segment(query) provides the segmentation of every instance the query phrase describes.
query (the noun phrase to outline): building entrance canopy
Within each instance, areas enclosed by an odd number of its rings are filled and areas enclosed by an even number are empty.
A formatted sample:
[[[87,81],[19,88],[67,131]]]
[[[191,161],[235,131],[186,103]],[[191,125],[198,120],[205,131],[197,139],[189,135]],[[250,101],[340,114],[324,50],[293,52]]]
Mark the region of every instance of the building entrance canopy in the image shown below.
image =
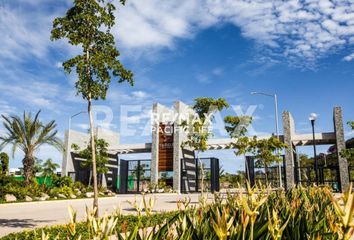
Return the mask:
[[[173,109],[168,108],[159,104],[153,104],[153,111],[154,121],[152,121],[152,141],[147,143],[127,144],[119,144],[119,134],[108,130],[98,129],[96,133],[98,137],[106,140],[109,144],[109,153],[117,158],[109,160],[111,165],[116,165],[116,170],[112,169],[117,175],[119,171],[119,155],[124,154],[151,153],[151,183],[157,183],[161,171],[168,171],[172,173],[173,177],[173,189],[179,192],[181,189],[181,159],[183,159],[182,144],[186,139],[186,133],[178,130],[182,119],[175,116],[188,116],[195,113],[190,107],[181,102],[176,102]],[[283,135],[280,135],[280,139],[289,146],[285,151],[285,177],[286,187],[290,188],[295,185],[294,168],[294,161],[297,146],[306,146],[314,144],[312,134],[300,134],[296,133],[294,120],[289,112],[283,112]],[[335,107],[333,116],[334,128],[333,132],[317,133],[315,136],[316,145],[331,144],[336,145],[339,153],[345,146],[342,116],[342,111],[340,107]],[[67,131],[65,137],[66,154],[64,154],[62,168],[63,175],[68,175],[69,172],[76,172],[73,155],[72,156],[70,146],[74,143],[81,147],[86,145],[89,139],[89,135],[74,131]],[[346,189],[349,185],[348,164],[346,159],[338,155],[338,159],[340,182],[343,189]],[[208,150],[215,150],[230,149],[232,139],[228,138],[223,138],[219,139],[210,139],[207,144]],[[161,128],[168,128],[174,131],[161,131]],[[268,138],[271,136],[259,136],[258,139]]]

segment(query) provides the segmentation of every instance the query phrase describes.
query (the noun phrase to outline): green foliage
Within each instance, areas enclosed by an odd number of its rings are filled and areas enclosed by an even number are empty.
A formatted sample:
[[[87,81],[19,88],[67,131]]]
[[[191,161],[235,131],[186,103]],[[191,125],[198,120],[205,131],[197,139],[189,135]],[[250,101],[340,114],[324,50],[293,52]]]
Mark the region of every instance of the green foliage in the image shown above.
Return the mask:
[[[16,197],[18,201],[23,201],[27,195],[32,198],[41,197],[41,194],[44,193],[48,194],[52,199],[58,197],[58,194],[62,194],[69,198],[70,198],[73,193],[77,197],[86,197],[85,194],[87,192],[92,192],[92,188],[86,186],[79,182],[74,182],[69,176],[60,177],[56,175],[52,175],[47,178],[39,177],[32,180],[29,184],[25,183],[23,178],[17,178],[10,176],[0,175],[0,202],[4,202],[4,198],[6,194],[12,194]],[[108,189],[102,189],[99,190],[104,192]]]
[[[198,152],[207,150],[207,142],[209,138],[212,134],[209,129],[210,124],[213,119],[213,115],[215,112],[223,110],[224,108],[228,108],[229,106],[225,99],[221,98],[217,99],[209,98],[196,98],[195,103],[192,108],[196,113],[198,117],[196,120],[193,115],[193,119],[189,119],[190,123],[189,122],[189,126],[186,120],[181,124],[184,129],[187,130],[187,141],[183,142],[182,147],[187,146],[193,149]]]
[[[5,194],[12,194],[19,200],[24,200],[26,196],[35,197],[41,196],[40,195],[40,193],[46,191],[46,187],[38,184],[37,185],[36,181],[31,181],[30,185],[25,183],[25,182],[18,180],[11,176],[0,176],[0,199],[4,199]]]
[[[353,131],[354,129],[354,121],[349,121],[348,124],[352,129]]]
[[[43,160],[35,157],[35,163],[33,169],[33,175],[37,175],[35,174],[40,173],[43,171],[43,166],[42,168],[43,162]]]
[[[230,137],[235,139],[245,135],[247,133],[247,129],[248,127],[252,122],[252,117],[248,116],[227,116],[224,118],[225,126],[225,130],[229,133]]]
[[[257,159],[263,163],[263,165],[268,166],[274,162],[279,162],[283,161],[280,155],[275,153],[279,150],[285,149],[287,145],[285,144],[275,136],[273,136],[267,139],[262,139],[258,140],[257,138],[253,138],[253,139],[250,143],[248,151],[254,155],[255,159]]]
[[[75,227],[75,233],[73,238],[70,232],[69,224],[67,225],[40,228],[35,230],[24,231],[24,232],[10,234],[4,237],[0,238],[2,240],[8,240],[12,239],[23,240],[42,240],[42,232],[47,235],[49,234],[50,236],[48,240],[53,240],[57,238],[54,237],[58,237],[57,239],[78,239],[77,236],[81,236],[81,239],[99,239],[97,238],[92,238],[92,226],[90,221],[85,221],[87,222],[74,223]],[[124,216],[120,215],[114,216],[117,221],[114,227],[113,232],[120,232],[124,233],[133,231],[137,226],[141,227],[150,227],[162,224],[167,221],[169,221],[175,217],[177,213],[175,212],[164,212],[160,213],[157,213],[150,216],[140,216],[140,217],[132,215]]]
[[[195,100],[195,104],[193,105],[193,109],[197,114],[202,121],[202,122],[212,114],[218,111],[222,111],[224,108],[228,108],[230,106],[229,105],[224,98],[215,99],[213,98],[209,98],[203,97],[205,98],[196,98]]]
[[[207,142],[212,134],[209,128],[214,118],[213,115],[217,112],[229,107],[229,105],[224,98],[215,99],[211,98],[196,98],[195,103],[192,108],[196,112],[197,116],[191,116],[192,119],[189,119],[190,122],[184,121],[181,124],[182,128],[187,132],[187,140],[182,143],[182,148],[186,147],[186,146],[196,151],[197,159],[199,159],[199,152],[203,152],[207,150]],[[202,195],[204,190],[204,174],[203,165],[201,162],[200,166],[201,180],[201,189]]]
[[[102,174],[107,173],[108,169],[105,164],[107,164],[109,159],[108,154],[108,150],[109,144],[103,139],[95,139],[96,155],[96,160],[97,172],[98,174]],[[86,161],[82,162],[81,165],[82,168],[92,168],[92,155],[91,146],[89,145],[84,149],[82,150],[74,145],[74,149],[79,152],[78,153],[79,157],[86,159]]]
[[[220,188],[235,188],[242,185],[246,182],[245,179],[246,173],[243,171],[237,171],[237,173],[235,174],[227,173],[227,172],[221,175],[220,178],[220,183],[222,187]]]
[[[56,126],[57,126],[54,120],[46,124],[42,123],[39,119],[40,110],[36,114],[33,118],[31,113],[24,112],[22,120],[19,116],[14,115],[8,116],[2,115],[3,120],[3,124],[6,131],[6,135],[0,136],[0,140],[3,142],[0,145],[0,150],[8,145],[12,145],[12,154],[14,155],[18,148],[24,153],[23,164],[25,179],[27,184],[33,175],[33,170],[35,163],[35,158],[33,154],[42,146],[46,144],[56,147],[58,150],[63,151],[63,145],[60,139],[56,137],[57,133]]]
[[[1,152],[0,155],[0,175],[7,175],[9,171],[9,157],[5,152]]]
[[[264,166],[266,168],[273,163],[282,161],[279,151],[287,147],[278,137],[272,136],[267,139],[257,139],[257,135],[251,138],[246,136],[248,126],[252,123],[252,117],[248,116],[244,116],[240,117],[236,116],[228,116],[224,118],[225,125],[226,123],[225,129],[233,140],[235,141],[230,144],[230,147],[236,150],[235,153],[237,156],[244,155],[248,153],[252,154],[255,158],[257,160],[256,165],[260,166]],[[266,178],[267,180],[267,173]]]
[[[114,37],[111,33],[111,29],[115,23],[115,17],[114,15],[115,7],[112,1],[104,0],[74,0],[74,6],[68,9],[65,16],[54,19],[51,34],[51,40],[67,39],[71,45],[77,46],[82,50],[80,54],[64,62],[63,65],[64,71],[69,74],[75,69],[78,78],[75,84],[77,94],[82,96],[82,98],[87,100],[90,129],[90,143],[92,154],[92,169],[94,192],[94,205],[98,207],[98,193],[94,135],[94,124],[92,114],[92,100],[105,99],[112,77],[117,79],[119,83],[127,82],[132,86],[134,82],[133,79],[133,73],[125,68],[118,59],[120,54],[116,47]],[[120,3],[124,4],[126,0],[120,0]],[[98,208],[96,213],[98,214]]]
[[[65,16],[56,18],[53,22],[53,28],[51,34],[51,40],[68,39],[69,43],[75,46],[80,46],[82,49],[82,54],[74,57],[63,63],[64,71],[70,74],[75,67],[78,78],[76,82],[77,93],[82,95],[83,98],[88,100],[95,99],[105,99],[108,88],[111,80],[111,76],[118,77],[118,82],[122,82],[126,81],[133,85],[133,75],[131,71],[125,69],[117,58],[120,54],[115,45],[114,37],[110,32],[115,22],[114,12],[115,7],[111,1],[97,0],[74,0],[74,6],[67,11]]]
[[[50,158],[46,160],[43,165],[42,176],[46,178],[54,175],[55,174],[55,170],[60,167],[59,164],[53,162]]]
[[[341,151],[343,152],[340,152],[340,155],[345,158],[347,158],[350,162],[354,161],[354,148],[349,148],[351,149],[345,149]],[[351,128],[353,131],[354,129],[354,121],[349,121],[348,124]]]
[[[63,185],[65,186],[60,187],[56,187],[52,188],[49,192],[49,195],[53,197],[57,197],[59,195],[57,194],[62,194],[66,196],[66,197],[70,197],[70,195],[74,193],[74,191],[71,187],[67,186]]]
[[[93,213],[88,212],[86,222],[76,223],[76,214],[70,207],[70,223],[64,226],[57,226],[12,234],[5,236],[2,240],[14,239],[23,240],[30,239],[37,240],[42,239],[42,232],[50,239],[109,239],[109,237],[116,239],[146,240],[157,239],[181,240],[188,239],[219,239],[224,240],[233,239],[252,240],[287,239],[291,240],[314,239],[343,239],[348,240],[352,237],[354,230],[354,193],[350,191],[343,194],[341,200],[337,200],[327,187],[310,187],[305,189],[300,186],[287,191],[274,191],[261,187],[250,188],[249,184],[245,193],[229,193],[225,196],[216,194],[213,201],[208,204],[201,200],[198,206],[190,206],[190,199],[180,200],[177,204],[179,208],[178,212],[151,214],[150,210],[144,214],[141,208],[135,203],[138,212],[138,216],[123,216],[118,212],[110,216],[106,216],[100,219],[95,219]],[[149,204],[145,200],[144,208],[150,208]]]
[[[68,176],[59,177],[55,176],[55,178],[53,175],[53,181],[52,181],[54,186],[57,187],[62,187],[66,186],[69,187],[73,187],[74,184],[72,178]]]

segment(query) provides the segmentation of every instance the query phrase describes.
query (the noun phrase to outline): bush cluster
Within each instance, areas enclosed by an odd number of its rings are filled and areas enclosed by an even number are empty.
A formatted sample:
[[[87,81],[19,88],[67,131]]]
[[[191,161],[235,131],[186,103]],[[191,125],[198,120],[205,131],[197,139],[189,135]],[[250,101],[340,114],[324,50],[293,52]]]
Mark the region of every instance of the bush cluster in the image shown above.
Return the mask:
[[[92,187],[88,187],[79,182],[73,182],[71,178],[67,176],[61,177],[54,175],[51,177],[51,181],[47,181],[48,184],[40,184],[34,179],[27,185],[23,180],[19,179],[9,176],[0,175],[0,202],[5,202],[5,195],[8,194],[14,195],[18,201],[24,201],[26,196],[30,197],[34,200],[40,197],[43,193],[48,195],[52,199],[60,198],[63,194],[66,198],[70,198],[73,194],[77,197],[85,197],[85,193],[92,191]],[[106,189],[101,189],[99,190],[103,191]]]
[[[36,181],[32,181],[31,185],[24,182],[20,180],[14,178],[10,176],[6,176],[2,175],[1,177],[0,175],[0,202],[4,202],[4,198],[6,194],[11,194],[15,196],[18,200],[24,200],[26,196],[33,197],[40,197],[41,193],[46,191],[46,186],[37,184]]]

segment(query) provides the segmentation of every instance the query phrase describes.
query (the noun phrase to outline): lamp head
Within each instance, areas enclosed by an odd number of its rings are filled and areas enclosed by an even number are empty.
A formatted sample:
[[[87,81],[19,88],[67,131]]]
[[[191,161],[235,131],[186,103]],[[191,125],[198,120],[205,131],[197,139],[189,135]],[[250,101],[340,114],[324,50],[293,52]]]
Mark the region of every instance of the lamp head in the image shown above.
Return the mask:
[[[318,117],[319,116],[315,113],[311,113],[309,117],[309,120],[313,122],[313,121],[317,121],[316,120]]]

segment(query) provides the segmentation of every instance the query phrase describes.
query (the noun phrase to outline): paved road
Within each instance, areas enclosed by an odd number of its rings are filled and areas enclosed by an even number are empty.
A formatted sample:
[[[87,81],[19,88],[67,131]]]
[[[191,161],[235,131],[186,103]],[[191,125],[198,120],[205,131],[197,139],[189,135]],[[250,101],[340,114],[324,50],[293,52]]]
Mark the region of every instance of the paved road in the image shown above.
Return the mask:
[[[85,216],[85,207],[87,206],[92,207],[92,199],[79,199],[77,200],[63,200],[43,202],[18,203],[10,204],[0,204],[0,237],[9,234],[7,233],[22,231],[26,229],[31,229],[48,225],[53,225],[68,223],[68,206],[72,206],[77,212],[78,216],[78,220],[83,220]],[[115,207],[121,206],[124,214],[132,214],[137,213],[127,201],[134,201],[136,195],[118,195],[120,196],[99,199],[100,215],[104,214],[106,212],[113,212]],[[152,195],[156,199],[154,210],[157,211],[162,211],[177,210],[176,200],[183,199],[189,195],[191,198],[191,203],[198,203],[198,195],[196,194],[185,195],[169,194]],[[137,195],[137,200],[140,204],[141,195]]]

